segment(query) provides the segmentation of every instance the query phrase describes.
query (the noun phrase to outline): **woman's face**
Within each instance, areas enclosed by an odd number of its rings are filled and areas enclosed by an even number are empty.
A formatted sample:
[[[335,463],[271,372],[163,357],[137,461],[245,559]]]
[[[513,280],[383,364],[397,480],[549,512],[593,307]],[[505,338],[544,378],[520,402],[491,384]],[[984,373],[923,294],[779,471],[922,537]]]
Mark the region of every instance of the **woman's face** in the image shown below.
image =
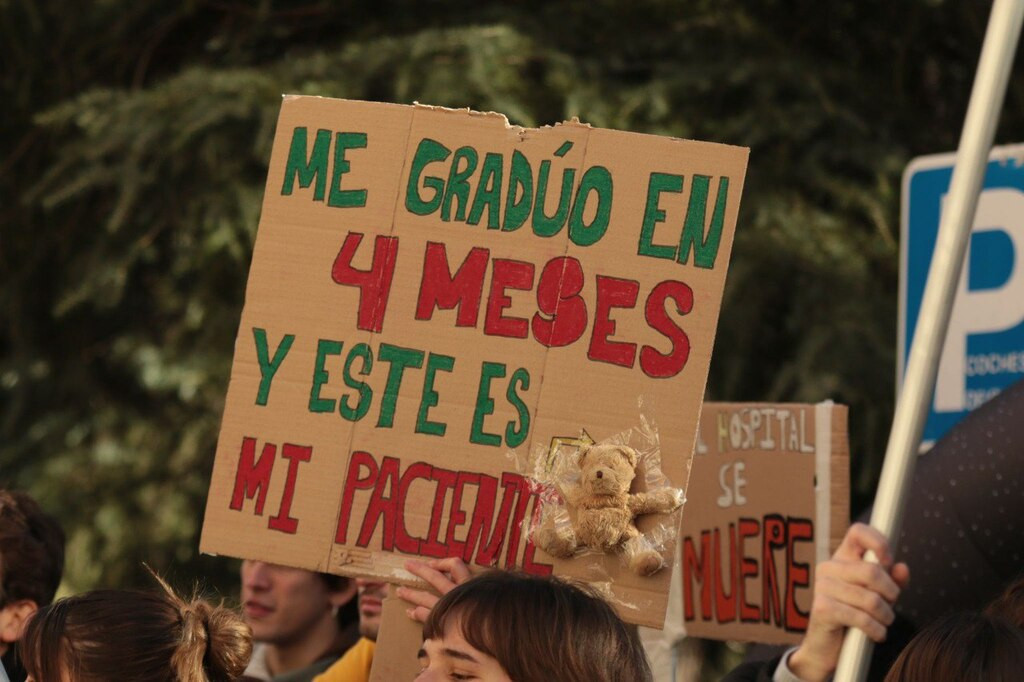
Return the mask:
[[[442,638],[425,640],[419,654],[419,660],[422,666],[420,674],[415,678],[417,682],[468,681],[487,682],[512,682],[496,659],[479,651],[466,642],[461,633],[461,628],[458,623],[451,623]]]

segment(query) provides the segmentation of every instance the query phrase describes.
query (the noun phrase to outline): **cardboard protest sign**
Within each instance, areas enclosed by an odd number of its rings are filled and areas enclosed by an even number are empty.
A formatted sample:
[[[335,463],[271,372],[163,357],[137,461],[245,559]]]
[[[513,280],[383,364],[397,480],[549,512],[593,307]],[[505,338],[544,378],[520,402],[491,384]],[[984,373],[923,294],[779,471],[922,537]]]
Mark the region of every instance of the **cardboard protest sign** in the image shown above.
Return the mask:
[[[849,456],[846,407],[827,402],[815,405],[798,404],[708,403],[704,405],[681,533],[683,616],[687,636],[781,644],[798,642],[806,627],[811,604],[815,564],[828,558],[838,545],[849,524]]]
[[[660,626],[670,572],[646,578],[625,574],[618,556],[593,556],[557,561],[537,549],[525,529],[538,514],[539,487],[529,479],[531,457],[585,434],[599,442],[648,421],[658,426],[662,471],[670,485],[685,487],[743,183],[748,149],[597,129],[574,121],[538,130],[511,126],[498,114],[304,97],[285,97],[280,114],[205,515],[201,551],[264,560],[336,573],[407,582],[403,558],[459,556],[471,564],[580,576],[603,585],[624,618]]]

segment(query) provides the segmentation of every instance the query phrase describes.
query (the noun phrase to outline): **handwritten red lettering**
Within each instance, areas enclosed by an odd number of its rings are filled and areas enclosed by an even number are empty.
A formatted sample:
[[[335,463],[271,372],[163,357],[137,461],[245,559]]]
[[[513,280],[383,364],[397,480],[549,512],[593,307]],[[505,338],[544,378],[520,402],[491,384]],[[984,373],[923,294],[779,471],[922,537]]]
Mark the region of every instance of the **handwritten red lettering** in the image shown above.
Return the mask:
[[[375,332],[381,332],[383,324],[398,252],[398,237],[377,236],[375,240],[372,264],[369,270],[359,270],[352,266],[353,257],[363,238],[363,234],[350,232],[346,237],[332,267],[332,279],[338,284],[358,287],[360,291],[357,319],[357,325],[359,329]]]

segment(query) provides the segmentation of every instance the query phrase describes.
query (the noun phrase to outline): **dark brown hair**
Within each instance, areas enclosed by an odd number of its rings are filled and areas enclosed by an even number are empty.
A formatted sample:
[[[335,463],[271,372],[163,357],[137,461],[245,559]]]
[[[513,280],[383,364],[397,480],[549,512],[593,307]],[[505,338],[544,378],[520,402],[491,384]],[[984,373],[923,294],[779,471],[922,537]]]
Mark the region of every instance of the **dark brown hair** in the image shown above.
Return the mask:
[[[990,603],[985,612],[990,615],[1002,618],[1014,624],[1019,628],[1024,628],[1024,576],[1018,578],[1007,587],[1002,594]]]
[[[553,577],[536,577],[518,573],[494,571],[471,579],[448,592],[432,610],[424,627],[424,639],[437,639],[457,623],[465,640],[476,649],[496,659],[508,676],[517,682],[639,682],[651,680],[651,672],[636,633],[622,622],[607,603],[585,586],[574,585]]]
[[[21,657],[28,673],[38,682],[57,682],[65,670],[75,682],[229,682],[241,676],[252,652],[251,631],[235,611],[197,599],[185,602],[158,577],[162,591],[98,590],[59,600],[41,611],[30,621],[21,644]]]
[[[358,600],[354,593],[352,598],[338,609],[336,620],[340,629],[343,633],[346,629],[354,629],[358,627],[359,619]],[[330,592],[339,592],[347,589],[355,582],[353,578],[324,573],[315,574],[324,582]],[[345,650],[355,642],[344,642]]]
[[[43,512],[36,501],[24,492],[0,489],[0,606],[25,599],[34,601],[38,606],[45,606],[52,601],[63,573],[65,536],[57,521],[51,516]]]
[[[904,649],[885,678],[885,682],[958,682],[964,680],[983,680],[987,682],[1018,682],[1024,670],[1024,631],[1003,619],[985,614],[966,612],[951,615],[937,621],[920,632]]]

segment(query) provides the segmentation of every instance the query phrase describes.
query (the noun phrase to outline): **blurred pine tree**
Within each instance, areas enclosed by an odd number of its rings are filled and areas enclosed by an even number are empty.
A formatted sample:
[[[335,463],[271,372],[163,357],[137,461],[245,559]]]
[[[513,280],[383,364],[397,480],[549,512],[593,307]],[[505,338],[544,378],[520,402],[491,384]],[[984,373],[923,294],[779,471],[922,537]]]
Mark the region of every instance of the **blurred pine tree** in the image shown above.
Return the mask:
[[[574,0],[556,3],[416,2],[334,3],[323,0],[228,2],[0,0],[0,344],[0,481],[28,489],[59,514],[69,530],[68,589],[146,584],[143,560],[182,579],[200,576],[229,593],[238,581],[230,562],[197,555],[197,540],[280,96],[285,92],[502,111],[516,123],[537,126],[576,116],[595,125],[746,145],[753,149],[709,386],[712,399],[814,401],[831,398],[851,406],[855,503],[865,503],[877,477],[893,407],[899,176],[910,156],[955,148],[988,10],[981,0],[835,3],[721,0]],[[1024,70],[1015,70],[997,142],[1020,141],[1024,128]]]

